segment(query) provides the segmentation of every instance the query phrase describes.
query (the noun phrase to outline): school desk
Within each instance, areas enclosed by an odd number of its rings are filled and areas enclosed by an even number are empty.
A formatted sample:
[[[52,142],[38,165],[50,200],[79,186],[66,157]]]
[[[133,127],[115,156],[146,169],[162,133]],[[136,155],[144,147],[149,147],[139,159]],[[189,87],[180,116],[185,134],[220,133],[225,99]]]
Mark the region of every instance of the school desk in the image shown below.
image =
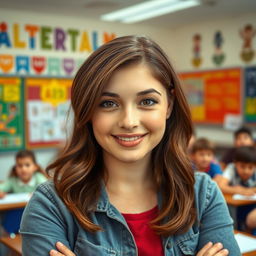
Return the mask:
[[[224,194],[224,197],[228,205],[236,207],[238,206],[242,206],[247,205],[256,204],[256,200],[241,200],[233,199],[233,195],[229,194]]]
[[[229,194],[223,194],[229,209],[230,214],[234,222],[234,228],[237,228],[237,224],[236,215],[237,207],[242,206],[250,205],[255,204],[256,204],[256,200],[239,200],[233,199],[233,195]]]
[[[20,202],[18,203],[14,203],[0,204],[0,211],[13,210],[13,209],[24,208],[26,206],[27,202]]]
[[[12,194],[6,194],[4,198],[0,199],[0,211],[12,210],[15,209],[20,208],[24,208],[29,200],[31,196],[31,194],[29,193],[18,193],[14,194],[14,193]]]
[[[22,246],[21,237],[19,234],[12,238],[8,236],[4,237],[0,237],[0,242],[2,243],[12,251],[12,254],[10,255],[17,256],[22,256]]]
[[[237,234],[242,234],[246,236],[251,237],[256,239],[256,236],[254,236],[250,234],[243,232],[242,232],[235,230],[234,233]],[[252,250],[254,251],[247,252],[242,254],[242,256],[256,256],[256,250]]]

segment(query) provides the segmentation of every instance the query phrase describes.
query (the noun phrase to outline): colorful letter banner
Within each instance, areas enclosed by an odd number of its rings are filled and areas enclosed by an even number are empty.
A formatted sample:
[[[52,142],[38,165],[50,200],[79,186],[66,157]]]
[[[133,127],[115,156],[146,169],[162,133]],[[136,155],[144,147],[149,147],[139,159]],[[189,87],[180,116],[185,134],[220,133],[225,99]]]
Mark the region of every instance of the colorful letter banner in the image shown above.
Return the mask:
[[[184,90],[191,108],[192,118],[195,123],[214,124],[223,124],[225,116],[230,114],[241,115],[241,68],[235,68],[233,69],[227,69],[211,71],[184,73],[180,74]]]
[[[256,123],[256,66],[254,67],[250,67],[246,68],[244,73],[245,79],[245,90],[244,109],[244,117],[246,122],[252,122]]]
[[[26,133],[26,144],[28,148],[53,147],[62,144],[66,139],[66,133],[69,128],[67,125],[67,114],[70,104],[70,91],[72,83],[72,80],[68,79],[52,79],[48,78],[42,79],[28,78],[25,83],[26,89],[26,118],[27,122]]]
[[[19,150],[24,147],[24,115],[23,92],[23,87],[21,79],[17,78],[2,78],[1,76],[0,81],[0,151],[4,151]]]

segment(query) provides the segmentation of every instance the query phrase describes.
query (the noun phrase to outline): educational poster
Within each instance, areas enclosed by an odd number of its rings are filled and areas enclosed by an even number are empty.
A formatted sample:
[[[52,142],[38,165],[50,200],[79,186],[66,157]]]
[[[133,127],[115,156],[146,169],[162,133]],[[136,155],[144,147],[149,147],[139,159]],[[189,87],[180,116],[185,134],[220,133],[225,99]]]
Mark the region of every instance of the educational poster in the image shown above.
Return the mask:
[[[30,78],[25,81],[26,89],[26,119],[27,123],[26,136],[26,143],[28,148],[53,147],[58,145],[65,141],[68,127],[67,126],[67,115],[70,104],[70,92],[72,81],[71,79],[38,79]]]
[[[244,72],[245,82],[245,90],[244,109],[244,114],[245,122],[252,122],[256,123],[256,66],[254,67],[250,67],[246,68]]]
[[[185,73],[180,73],[180,78],[181,78],[184,90],[191,108],[192,118],[195,123],[215,124],[223,124],[226,115],[241,115],[241,97],[240,93],[241,89],[241,69],[237,68],[232,69],[228,69],[209,71]]]
[[[0,80],[0,151],[21,150],[24,146],[24,128],[23,94],[23,89],[22,80],[18,78],[12,77],[14,78],[5,78],[1,77]]]

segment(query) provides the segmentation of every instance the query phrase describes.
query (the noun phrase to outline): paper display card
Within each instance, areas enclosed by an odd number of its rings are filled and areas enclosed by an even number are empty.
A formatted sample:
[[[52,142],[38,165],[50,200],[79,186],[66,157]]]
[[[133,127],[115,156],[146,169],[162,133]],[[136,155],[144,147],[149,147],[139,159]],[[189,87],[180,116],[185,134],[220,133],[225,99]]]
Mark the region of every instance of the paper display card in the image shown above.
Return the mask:
[[[244,253],[256,250],[256,238],[250,237],[243,234],[235,234],[235,238],[237,242],[240,249],[241,253]]]
[[[256,194],[251,196],[247,196],[238,194],[234,194],[233,197],[233,199],[238,200],[256,200]]]
[[[69,130],[67,120],[67,114],[70,106],[70,102],[72,79],[65,79],[57,78],[59,79],[45,78],[27,78],[25,81],[26,96],[25,103],[27,111],[26,114],[26,135],[27,133],[26,142],[26,148],[35,148],[58,147],[65,142],[67,137],[66,130]]]
[[[31,196],[31,193],[15,193],[11,194],[7,194],[4,198],[0,199],[0,204],[11,204],[15,203],[28,202]]]

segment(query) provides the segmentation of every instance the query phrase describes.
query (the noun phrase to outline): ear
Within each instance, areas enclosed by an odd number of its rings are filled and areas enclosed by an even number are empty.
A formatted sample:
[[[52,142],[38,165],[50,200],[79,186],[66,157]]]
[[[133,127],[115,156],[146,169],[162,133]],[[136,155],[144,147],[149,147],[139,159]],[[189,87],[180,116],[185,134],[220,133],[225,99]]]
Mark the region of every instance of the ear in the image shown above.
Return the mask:
[[[168,104],[168,108],[166,114],[166,118],[167,120],[170,116],[172,112],[173,108],[174,101],[174,97],[172,96],[169,100]]]

